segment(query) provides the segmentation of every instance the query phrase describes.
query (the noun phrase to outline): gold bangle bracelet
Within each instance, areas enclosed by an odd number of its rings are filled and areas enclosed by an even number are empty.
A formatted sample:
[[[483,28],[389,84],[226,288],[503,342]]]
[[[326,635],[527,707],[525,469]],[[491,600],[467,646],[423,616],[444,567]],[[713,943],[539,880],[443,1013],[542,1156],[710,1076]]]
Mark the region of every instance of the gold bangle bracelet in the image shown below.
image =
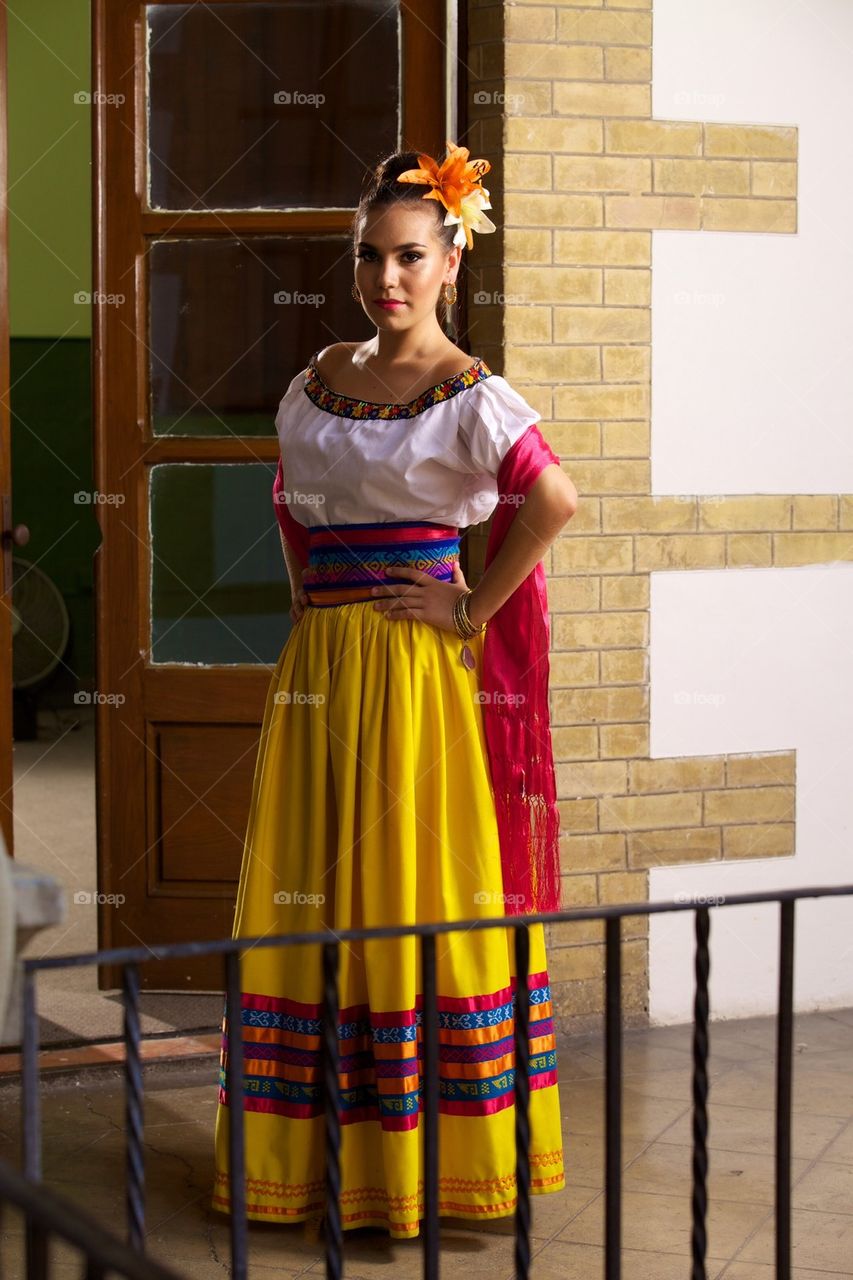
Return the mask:
[[[470,638],[474,635],[479,634],[485,630],[486,623],[478,625],[473,623],[468,612],[468,606],[473,590],[469,590],[461,594],[458,598],[458,608],[463,624],[467,629],[468,633],[464,638]]]

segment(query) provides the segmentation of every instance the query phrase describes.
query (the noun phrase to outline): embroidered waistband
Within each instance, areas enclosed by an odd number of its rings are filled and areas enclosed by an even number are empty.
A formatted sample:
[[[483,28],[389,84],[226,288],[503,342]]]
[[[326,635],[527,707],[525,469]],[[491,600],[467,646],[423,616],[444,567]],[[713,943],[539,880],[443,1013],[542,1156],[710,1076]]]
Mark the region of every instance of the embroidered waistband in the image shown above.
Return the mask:
[[[393,565],[414,567],[445,581],[451,580],[453,562],[459,558],[459,527],[424,521],[393,521],[309,526],[309,560],[303,583],[310,605],[321,607],[372,599],[371,588],[380,583],[405,584],[411,580],[393,575]]]

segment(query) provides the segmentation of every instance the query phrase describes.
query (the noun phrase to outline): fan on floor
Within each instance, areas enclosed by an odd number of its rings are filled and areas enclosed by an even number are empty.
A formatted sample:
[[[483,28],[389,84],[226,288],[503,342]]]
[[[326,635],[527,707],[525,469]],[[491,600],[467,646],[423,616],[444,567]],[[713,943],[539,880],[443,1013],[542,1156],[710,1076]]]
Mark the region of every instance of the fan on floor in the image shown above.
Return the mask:
[[[70,628],[68,611],[60,591],[47,575],[36,565],[18,557],[13,557],[12,610],[14,719],[14,736],[16,740],[35,739],[37,732],[36,717],[38,692],[60,664],[68,643]]]

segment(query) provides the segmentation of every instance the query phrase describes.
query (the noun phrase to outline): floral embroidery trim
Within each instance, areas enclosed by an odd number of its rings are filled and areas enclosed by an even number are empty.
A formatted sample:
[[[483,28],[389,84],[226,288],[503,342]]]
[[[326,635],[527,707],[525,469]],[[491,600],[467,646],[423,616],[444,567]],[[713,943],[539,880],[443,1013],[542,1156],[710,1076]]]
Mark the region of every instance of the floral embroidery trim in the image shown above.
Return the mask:
[[[419,1222],[424,1210],[422,1200],[415,1204],[413,1196],[393,1198],[399,1203],[396,1217],[379,1207],[372,1197],[353,1192],[349,1197],[343,1192],[340,1198],[341,1204],[360,1198],[366,1199],[366,1205],[350,1213],[341,1213],[341,1226],[386,1225],[394,1237],[401,1238],[419,1235]],[[440,1199],[437,1207],[440,1214],[473,1220],[486,1220],[490,1218],[508,1216],[516,1209],[517,1196],[513,1195],[510,1199],[482,1205],[474,1205],[467,1201]],[[246,1205],[246,1217],[266,1222],[277,1218],[288,1221],[302,1221],[324,1209],[325,1200],[317,1199],[300,1205],[288,1206],[263,1204],[250,1201]],[[564,1190],[566,1185],[564,1172],[549,1179],[530,1179],[530,1194],[546,1194]],[[231,1210],[230,1197],[213,1194],[211,1201],[212,1207],[227,1212]],[[402,1221],[399,1214],[418,1213],[418,1218],[413,1221]]]
[[[246,1177],[245,1184],[247,1191],[270,1198],[304,1197],[313,1192],[323,1191],[326,1185],[323,1179],[307,1182],[295,1183]],[[443,1176],[438,1179],[440,1188],[476,1194],[514,1189],[516,1185],[516,1175],[514,1171],[488,1179],[464,1179],[457,1176]],[[391,1196],[383,1185],[341,1191],[339,1197],[342,1202],[355,1200],[368,1196],[380,1199],[391,1207],[412,1206],[420,1199],[425,1183],[420,1177],[416,1181],[418,1194]],[[556,1166],[562,1176],[564,1152],[562,1147],[546,1152],[529,1152],[530,1167]],[[215,1186],[230,1187],[230,1178],[227,1170],[217,1169],[214,1173]],[[537,1184],[543,1185],[551,1179],[537,1179]]]
[[[327,386],[321,377],[315,363],[316,352],[309,362],[304,385],[305,392],[318,407],[332,414],[360,420],[412,418],[437,403],[443,402],[492,375],[492,371],[479,357],[469,368],[435,384],[409,403],[387,403],[362,400],[335,392]]]

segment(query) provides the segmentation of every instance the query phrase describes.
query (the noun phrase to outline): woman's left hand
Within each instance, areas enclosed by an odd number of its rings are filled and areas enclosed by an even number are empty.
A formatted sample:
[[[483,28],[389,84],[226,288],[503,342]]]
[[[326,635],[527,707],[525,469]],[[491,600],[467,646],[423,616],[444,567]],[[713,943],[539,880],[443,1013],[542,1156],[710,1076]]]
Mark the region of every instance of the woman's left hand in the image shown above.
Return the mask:
[[[422,570],[403,566],[391,566],[389,572],[394,576],[405,577],[411,581],[406,584],[388,584],[372,588],[372,593],[381,598],[374,602],[374,608],[384,613],[390,619],[416,618],[445,630],[455,632],[456,628],[453,620],[453,608],[456,598],[468,589],[466,581],[458,561],[454,561],[452,581],[448,582],[439,580]]]

